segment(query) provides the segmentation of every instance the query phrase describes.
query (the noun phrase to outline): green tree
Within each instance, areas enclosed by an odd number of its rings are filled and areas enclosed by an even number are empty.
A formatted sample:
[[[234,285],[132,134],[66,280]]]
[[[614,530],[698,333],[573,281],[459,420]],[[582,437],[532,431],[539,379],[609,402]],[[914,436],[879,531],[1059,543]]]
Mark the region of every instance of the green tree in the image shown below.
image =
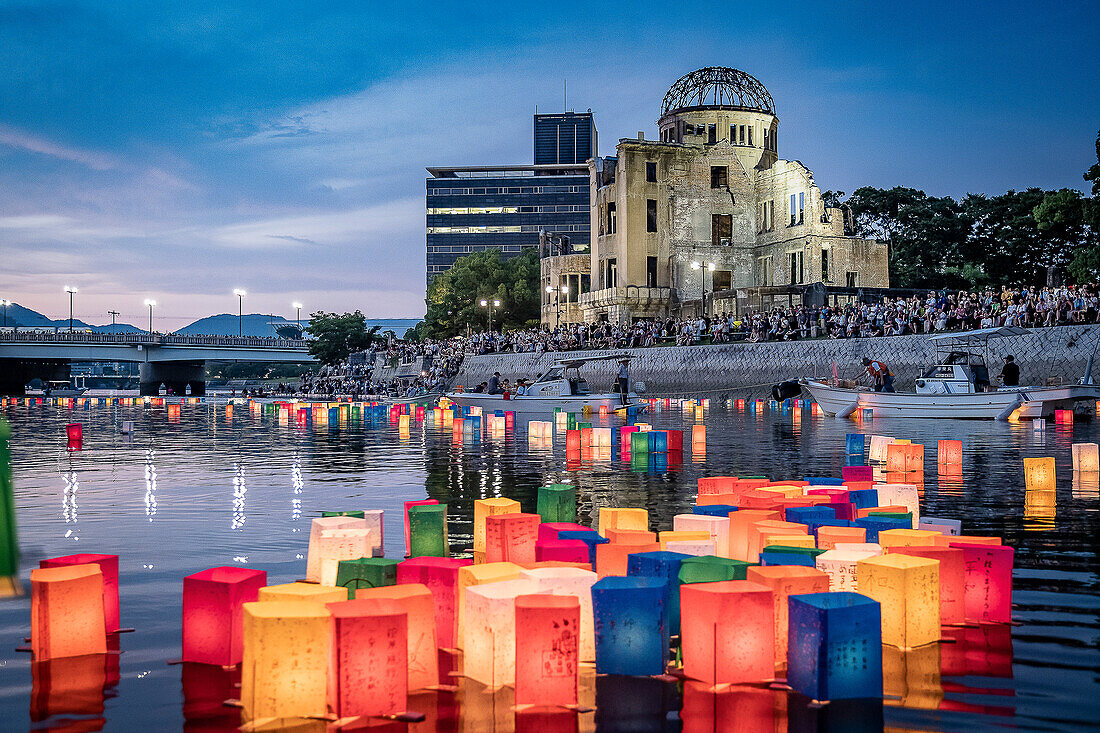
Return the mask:
[[[1091,183],[1091,198],[1081,199],[1080,208],[1081,223],[1084,231],[1084,240],[1075,252],[1073,258],[1067,268],[1072,277],[1079,283],[1089,282],[1094,283],[1100,281],[1100,133],[1098,133],[1096,144],[1097,163],[1093,164],[1084,174],[1083,178]],[[1066,214],[1066,218],[1071,218],[1077,214],[1071,211]],[[1036,211],[1037,220],[1041,214]],[[1049,215],[1043,211],[1044,218]]]
[[[384,340],[377,334],[381,326],[366,327],[365,316],[358,310],[353,313],[336,314],[320,311],[312,314],[309,324],[305,330],[314,337],[309,346],[309,352],[324,365],[331,365],[346,359],[350,353],[367,349],[376,341]]]
[[[501,305],[493,310],[493,326],[495,330],[529,327],[538,324],[540,303],[539,293],[540,265],[537,248],[526,248],[520,255],[505,260],[497,249],[475,253],[458,259],[450,270],[435,276],[428,289],[426,300],[427,312],[421,333],[429,338],[446,338],[465,332],[467,325],[474,330],[485,330],[488,325],[488,310],[480,305],[481,300],[500,299]]]

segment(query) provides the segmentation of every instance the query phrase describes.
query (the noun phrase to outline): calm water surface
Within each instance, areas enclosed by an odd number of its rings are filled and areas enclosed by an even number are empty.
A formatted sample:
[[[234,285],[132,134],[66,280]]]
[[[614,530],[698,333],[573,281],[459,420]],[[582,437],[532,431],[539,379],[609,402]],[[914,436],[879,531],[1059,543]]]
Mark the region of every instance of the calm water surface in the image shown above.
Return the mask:
[[[104,669],[32,669],[30,655],[13,651],[29,632],[29,599],[0,601],[0,730],[233,731],[238,712],[219,703],[236,695],[231,672],[165,664],[178,656],[182,577],[207,567],[238,564],[265,569],[272,584],[303,577],[309,521],[323,510],[384,508],[387,556],[403,554],[401,502],[428,496],[449,504],[452,549],[461,551],[470,545],[472,502],[479,498],[508,495],[533,512],[537,486],[566,479],[580,486],[581,515],[594,518],[600,506],[644,506],[654,528],[671,528],[673,514],[691,511],[698,477],[711,475],[840,476],[846,433],[860,429],[852,422],[789,414],[745,415],[719,407],[707,413],[708,453],[644,467],[609,458],[567,462],[562,438],[549,448],[529,447],[524,427],[508,437],[455,446],[450,429],[416,424],[406,440],[385,420],[304,430],[247,414],[240,406],[228,421],[221,406],[183,406],[181,420],[170,423],[163,408],[100,407],[71,412],[49,407],[7,407],[2,414],[13,423],[13,455],[24,580],[42,558],[81,552],[102,552],[120,555],[122,624],[137,630],[120,636],[121,651]],[[978,730],[1004,727],[1028,730],[1095,730],[1100,716],[1100,593],[1098,549],[1100,494],[1096,483],[1073,481],[1069,446],[1099,439],[1097,425],[1049,426],[1045,432],[1002,423],[876,420],[862,431],[911,438],[928,446],[922,508],[925,514],[962,520],[966,533],[1001,535],[1016,551],[1014,626],[954,630],[949,641],[904,654],[888,650],[884,656],[886,704],[847,703],[815,708],[794,694],[749,689],[716,696],[672,681],[603,677],[584,683],[597,712],[536,722],[540,730],[662,731],[761,730]],[[517,726],[504,691],[494,697],[465,684],[458,694],[427,692],[409,703],[429,718],[407,730],[511,730]],[[1059,482],[1055,503],[1024,495],[1021,460],[1028,456],[1056,456]],[[935,475],[935,444],[942,437],[965,441],[964,475],[959,479]],[[65,451],[64,424],[84,423],[84,451]],[[659,427],[685,427],[693,421],[675,410],[658,412],[647,419]],[[132,439],[118,433],[121,420],[137,421]],[[92,679],[93,692],[72,689],[79,679]]]

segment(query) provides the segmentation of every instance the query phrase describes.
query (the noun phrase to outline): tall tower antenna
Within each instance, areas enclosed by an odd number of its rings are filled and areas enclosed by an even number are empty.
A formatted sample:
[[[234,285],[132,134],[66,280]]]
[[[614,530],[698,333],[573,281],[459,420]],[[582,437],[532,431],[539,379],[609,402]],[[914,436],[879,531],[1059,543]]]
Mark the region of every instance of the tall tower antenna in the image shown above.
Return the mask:
[[[568,112],[567,97],[567,80],[563,79],[563,112]]]

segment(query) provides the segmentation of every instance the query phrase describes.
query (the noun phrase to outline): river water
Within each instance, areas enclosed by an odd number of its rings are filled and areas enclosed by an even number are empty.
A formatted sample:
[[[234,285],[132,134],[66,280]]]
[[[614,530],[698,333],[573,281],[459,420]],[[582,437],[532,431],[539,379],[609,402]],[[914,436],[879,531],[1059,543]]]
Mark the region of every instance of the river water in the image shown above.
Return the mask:
[[[95,670],[32,669],[30,655],[14,651],[30,630],[28,598],[0,601],[0,729],[234,731],[238,712],[219,703],[235,695],[232,672],[166,664],[178,656],[182,577],[207,567],[239,564],[266,570],[271,584],[303,577],[309,521],[323,510],[385,509],[387,556],[403,555],[401,502],[430,497],[449,504],[452,549],[469,548],[473,500],[497,495],[515,498],[533,512],[537,486],[564,479],[578,484],[582,516],[593,517],[600,506],[642,506],[649,510],[653,530],[671,528],[673,514],[691,511],[697,478],[711,475],[840,476],[846,433],[856,431],[910,438],[927,446],[922,513],[962,520],[965,533],[999,535],[1016,550],[1014,625],[951,631],[951,639],[914,652],[884,654],[886,703],[842,703],[819,708],[788,692],[751,689],[716,695],[674,681],[605,677],[585,680],[586,698],[597,710],[564,721],[564,730],[638,731],[789,730],[977,730],[1006,727],[1034,730],[1092,730],[1100,718],[1100,490],[1095,482],[1073,480],[1070,455],[1072,442],[1097,442],[1100,426],[1086,423],[1036,430],[1029,424],[878,419],[863,425],[802,413],[743,414],[716,404],[706,415],[707,453],[640,465],[609,457],[567,461],[562,437],[549,448],[529,446],[524,425],[506,437],[454,445],[450,429],[415,422],[407,439],[385,420],[304,429],[250,414],[240,405],[228,420],[221,405],[184,405],[178,422],[169,419],[164,408],[110,407],[70,410],[44,406],[1,408],[13,427],[13,457],[24,580],[40,559],[82,551],[120,555],[122,625],[136,631],[119,636],[122,653]],[[504,691],[494,696],[464,684],[458,693],[425,693],[409,703],[429,718],[407,730],[512,730],[516,723]],[[1025,496],[1022,464],[1027,456],[1055,456],[1059,470],[1055,502]],[[964,440],[963,477],[937,477],[934,445],[941,438]],[[646,418],[658,427],[691,428],[691,413],[663,409]],[[67,452],[64,425],[80,421],[84,427],[84,450]],[[123,419],[137,423],[132,438],[119,433]],[[91,679],[92,692],[79,689],[76,679]],[[560,719],[538,730],[559,730]]]

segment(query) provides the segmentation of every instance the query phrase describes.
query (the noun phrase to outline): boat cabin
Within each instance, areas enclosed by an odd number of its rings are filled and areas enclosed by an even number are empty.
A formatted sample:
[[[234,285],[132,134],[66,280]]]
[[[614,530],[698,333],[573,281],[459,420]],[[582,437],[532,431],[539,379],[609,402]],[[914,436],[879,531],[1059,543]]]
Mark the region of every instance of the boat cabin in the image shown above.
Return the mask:
[[[1028,330],[1018,327],[998,327],[958,333],[939,334],[928,339],[937,347],[936,363],[927,369],[916,381],[916,394],[966,394],[989,391],[991,384],[986,358],[990,339],[1027,334]]]
[[[587,381],[579,373],[579,366],[585,362],[562,362],[556,363],[540,376],[528,387],[528,396],[584,396],[590,393]]]

